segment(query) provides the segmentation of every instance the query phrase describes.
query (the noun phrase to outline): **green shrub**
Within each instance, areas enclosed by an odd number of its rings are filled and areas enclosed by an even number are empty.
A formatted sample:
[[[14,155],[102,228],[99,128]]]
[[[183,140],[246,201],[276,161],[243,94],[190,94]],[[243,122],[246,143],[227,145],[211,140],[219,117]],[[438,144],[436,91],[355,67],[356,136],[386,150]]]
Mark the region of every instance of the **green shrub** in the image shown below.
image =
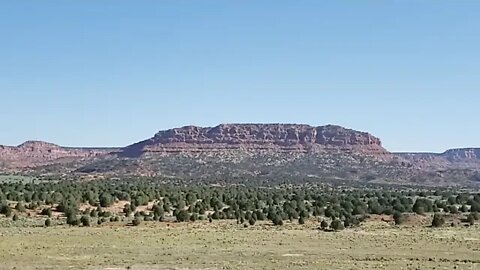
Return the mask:
[[[177,221],[180,222],[185,222],[189,220],[190,218],[190,217],[187,211],[185,210],[181,210],[177,212],[176,217]]]
[[[67,215],[67,221],[66,221],[68,225],[74,226],[78,226],[80,223],[80,222],[77,217],[75,213],[72,212]]]
[[[432,227],[436,228],[437,227],[442,227],[445,223],[444,217],[440,214],[435,214],[432,221]]]
[[[102,207],[108,207],[112,205],[114,201],[113,197],[110,194],[106,193],[102,193],[99,198],[101,208]]]
[[[90,217],[87,215],[83,215],[80,220],[81,224],[86,227],[89,227],[90,225]]]
[[[466,221],[471,225],[474,225],[476,220],[474,214],[472,213],[470,214],[469,214]]]
[[[12,213],[12,209],[6,204],[2,204],[0,207],[0,213],[5,215],[6,217],[10,217]]]
[[[330,226],[334,231],[338,231],[343,230],[345,229],[344,225],[341,220],[337,219],[333,220]]]
[[[44,216],[52,217],[52,209],[50,208],[46,208],[42,209],[41,215],[46,215]]]
[[[141,219],[140,218],[136,218],[132,221],[132,225],[134,226],[138,226],[141,225]]]
[[[273,224],[273,225],[278,226],[282,226],[284,223],[281,217],[277,215],[275,215],[272,220]]]
[[[329,227],[329,225],[327,221],[323,220],[320,225],[322,230],[327,230]]]
[[[301,225],[304,225],[305,223],[305,219],[302,215],[302,217],[300,217],[298,222],[300,226]]]
[[[15,207],[15,211],[16,210],[19,212],[25,212],[26,210],[26,208],[22,202],[18,202]]]
[[[405,219],[403,214],[397,211],[393,214],[393,218],[396,225],[400,225],[404,223]]]
[[[198,214],[196,213],[192,213],[194,214],[190,215],[190,221],[193,222],[194,222],[198,220]]]

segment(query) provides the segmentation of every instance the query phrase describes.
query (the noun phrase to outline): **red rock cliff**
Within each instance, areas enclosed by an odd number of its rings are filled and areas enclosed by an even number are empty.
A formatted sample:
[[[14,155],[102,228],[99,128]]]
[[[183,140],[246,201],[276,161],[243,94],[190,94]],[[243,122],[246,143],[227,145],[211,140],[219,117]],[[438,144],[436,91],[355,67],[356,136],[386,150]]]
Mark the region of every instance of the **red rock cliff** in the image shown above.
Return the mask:
[[[206,128],[194,126],[187,126],[158,132],[153,138],[124,148],[121,155],[133,157],[149,152],[188,152],[211,151],[234,149],[265,150],[298,151],[307,151],[318,149],[332,148],[346,150],[356,150],[374,154],[387,153],[382,147],[381,140],[365,132],[361,132],[332,125],[314,127],[307,125],[285,124],[223,124],[212,128]]]

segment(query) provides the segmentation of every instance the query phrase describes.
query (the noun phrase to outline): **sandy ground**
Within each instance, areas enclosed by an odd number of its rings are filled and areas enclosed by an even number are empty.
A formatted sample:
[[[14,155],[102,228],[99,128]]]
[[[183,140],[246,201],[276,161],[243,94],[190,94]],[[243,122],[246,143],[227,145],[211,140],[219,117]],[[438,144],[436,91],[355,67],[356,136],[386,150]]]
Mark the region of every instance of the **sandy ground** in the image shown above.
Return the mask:
[[[262,224],[247,228],[237,225],[233,222],[205,222],[183,224],[145,223],[138,227],[115,227],[107,226],[86,228],[76,227],[26,228],[0,228],[0,269],[139,269],[151,270],[156,269],[333,269],[480,269],[480,229],[478,225],[470,228],[462,227],[435,229],[420,227],[412,228],[408,227],[396,228],[384,223],[369,222],[359,229],[351,229],[336,233],[322,232],[314,228],[318,225],[311,222],[304,226],[289,224],[280,228]]]

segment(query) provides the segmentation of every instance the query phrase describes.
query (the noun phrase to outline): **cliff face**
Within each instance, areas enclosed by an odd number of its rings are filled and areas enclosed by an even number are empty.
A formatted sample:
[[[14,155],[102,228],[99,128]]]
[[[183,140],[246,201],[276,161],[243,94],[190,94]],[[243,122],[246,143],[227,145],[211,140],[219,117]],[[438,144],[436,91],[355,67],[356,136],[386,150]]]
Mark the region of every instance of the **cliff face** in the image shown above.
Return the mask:
[[[28,141],[18,146],[6,146],[0,145],[0,162],[2,167],[13,168],[19,168],[34,167],[54,163],[62,159],[76,159],[89,158],[105,154],[111,152],[106,149],[93,149],[71,148],[66,148],[50,143],[39,141]]]
[[[309,151],[317,149],[325,149],[356,150],[363,153],[380,154],[388,153],[383,148],[379,139],[365,132],[361,132],[332,125],[316,127],[306,125],[284,124],[223,124],[212,128],[189,126],[159,132],[152,138],[124,148],[120,155],[130,157],[136,157],[148,152],[191,152],[214,151],[233,149],[262,150],[297,151]]]

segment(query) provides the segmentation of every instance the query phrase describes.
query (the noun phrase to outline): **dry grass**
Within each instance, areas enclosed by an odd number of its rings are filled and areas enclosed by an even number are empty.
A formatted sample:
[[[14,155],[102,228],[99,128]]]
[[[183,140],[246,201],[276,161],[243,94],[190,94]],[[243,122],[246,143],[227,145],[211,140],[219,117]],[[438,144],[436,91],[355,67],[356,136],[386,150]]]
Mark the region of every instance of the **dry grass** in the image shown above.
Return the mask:
[[[212,224],[204,223],[184,224],[146,223],[139,227],[103,227],[81,228],[77,227],[27,228],[0,228],[0,269],[72,269],[249,269],[455,269],[480,269],[480,230],[478,226],[467,228],[462,227],[437,229],[423,228],[392,228],[379,223],[367,223],[363,228],[335,233],[321,232],[315,229],[313,223],[306,226],[290,225],[278,229],[267,225],[244,228],[233,223],[220,222]]]

